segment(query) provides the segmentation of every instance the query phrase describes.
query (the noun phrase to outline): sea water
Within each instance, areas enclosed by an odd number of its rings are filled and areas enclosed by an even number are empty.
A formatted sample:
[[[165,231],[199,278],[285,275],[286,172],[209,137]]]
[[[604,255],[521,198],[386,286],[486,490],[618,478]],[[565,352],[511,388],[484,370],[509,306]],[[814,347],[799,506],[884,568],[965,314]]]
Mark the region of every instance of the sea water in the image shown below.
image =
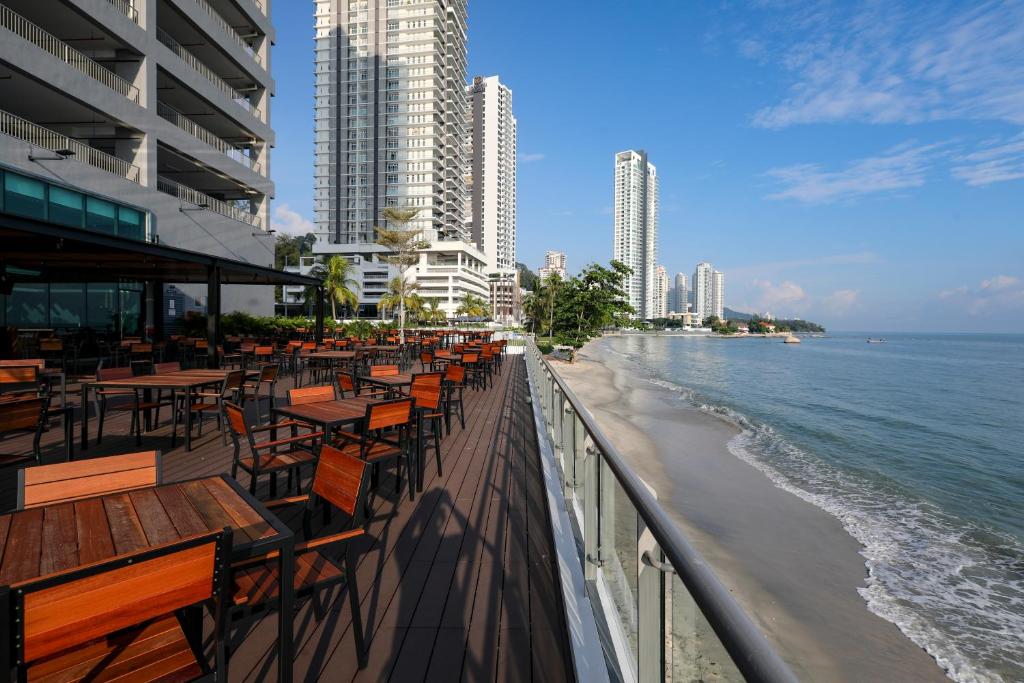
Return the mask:
[[[724,339],[699,336],[627,335],[607,339],[605,347],[639,364],[653,383],[675,390],[681,399],[735,423],[742,432],[728,444],[730,452],[759,469],[777,485],[837,516],[849,533],[861,543],[869,576],[860,591],[871,611],[894,623],[959,682],[1024,681],[1024,335],[884,335],[885,343],[866,343],[867,334],[837,334],[822,338],[804,338],[801,345],[783,344],[779,338]]]

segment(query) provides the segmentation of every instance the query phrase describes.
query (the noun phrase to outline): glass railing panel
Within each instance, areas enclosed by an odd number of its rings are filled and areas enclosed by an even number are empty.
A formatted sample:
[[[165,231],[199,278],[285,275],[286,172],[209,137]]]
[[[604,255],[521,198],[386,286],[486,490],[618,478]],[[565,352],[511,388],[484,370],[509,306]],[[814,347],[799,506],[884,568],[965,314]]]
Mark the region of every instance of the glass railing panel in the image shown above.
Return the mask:
[[[740,683],[745,680],[677,574],[668,574],[665,609],[667,634],[666,679],[676,683],[681,682],[704,681],[710,683]]]
[[[638,616],[638,517],[636,509],[608,466],[602,460],[601,465],[599,494],[600,536],[600,556],[601,578],[610,598],[610,604],[606,605],[606,616],[610,619],[609,627],[615,647],[628,653],[627,661],[632,668],[634,679],[637,674],[639,621]]]

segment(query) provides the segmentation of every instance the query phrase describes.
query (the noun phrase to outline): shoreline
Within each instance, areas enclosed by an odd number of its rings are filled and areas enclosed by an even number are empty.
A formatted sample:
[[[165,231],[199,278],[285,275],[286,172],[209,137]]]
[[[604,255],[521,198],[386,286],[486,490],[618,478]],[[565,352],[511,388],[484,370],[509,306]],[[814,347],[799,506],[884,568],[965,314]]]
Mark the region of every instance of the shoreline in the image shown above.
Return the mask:
[[[580,351],[574,364],[558,363],[556,368],[596,418],[600,426],[643,480],[654,483],[659,500],[800,679],[811,681],[949,681],[932,657],[902,634],[895,625],[869,612],[857,589],[865,585],[866,570],[860,544],[846,532],[837,518],[775,485],[767,476],[729,451],[729,443],[741,433],[731,422],[688,405],[674,392],[638,378],[627,359],[600,351],[606,340],[594,340]]]

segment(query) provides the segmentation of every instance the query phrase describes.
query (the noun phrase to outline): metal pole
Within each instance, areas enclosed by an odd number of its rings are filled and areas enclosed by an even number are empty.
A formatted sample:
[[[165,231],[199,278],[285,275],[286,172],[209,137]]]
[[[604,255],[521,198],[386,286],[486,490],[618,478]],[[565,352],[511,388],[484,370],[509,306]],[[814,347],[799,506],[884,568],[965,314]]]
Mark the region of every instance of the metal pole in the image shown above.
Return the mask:
[[[317,345],[322,344],[323,340],[324,314],[324,291],[323,287],[318,287],[315,312],[315,330],[314,339]]]
[[[214,265],[208,268],[207,324],[208,350],[207,368],[219,368],[219,362],[217,346],[220,338],[221,294],[220,284],[221,274],[219,266]]]

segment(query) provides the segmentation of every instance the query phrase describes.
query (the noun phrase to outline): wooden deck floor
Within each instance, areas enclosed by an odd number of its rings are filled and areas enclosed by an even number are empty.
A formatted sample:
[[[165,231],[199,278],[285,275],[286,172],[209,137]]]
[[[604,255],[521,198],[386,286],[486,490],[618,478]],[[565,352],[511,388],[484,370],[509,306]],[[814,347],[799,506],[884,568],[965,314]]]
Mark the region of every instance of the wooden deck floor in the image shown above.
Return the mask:
[[[466,428],[461,430],[457,420],[442,444],[443,474],[439,477],[429,452],[423,493],[411,504],[405,491],[396,503],[393,481],[383,481],[360,553],[357,583],[369,644],[369,666],[358,670],[347,595],[335,591],[324,620],[317,620],[310,603],[302,603],[296,615],[295,680],[339,681],[559,681],[572,678],[572,666],[556,570],[523,357],[509,355],[492,389],[466,392]],[[163,449],[165,479],[170,481],[200,477],[229,470],[231,448],[223,446],[218,431],[206,432],[189,454],[180,447],[171,452],[166,427],[144,437],[143,447]],[[275,615],[235,628],[230,677],[231,681],[268,681],[276,679]],[[126,416],[107,423],[102,446],[93,446],[83,457],[138,450],[128,433]],[[3,508],[13,507],[15,478],[7,471],[0,478]],[[60,459],[57,427],[44,437],[46,461]],[[285,512],[281,517],[298,530],[298,514]],[[268,499],[265,483],[257,495]]]

